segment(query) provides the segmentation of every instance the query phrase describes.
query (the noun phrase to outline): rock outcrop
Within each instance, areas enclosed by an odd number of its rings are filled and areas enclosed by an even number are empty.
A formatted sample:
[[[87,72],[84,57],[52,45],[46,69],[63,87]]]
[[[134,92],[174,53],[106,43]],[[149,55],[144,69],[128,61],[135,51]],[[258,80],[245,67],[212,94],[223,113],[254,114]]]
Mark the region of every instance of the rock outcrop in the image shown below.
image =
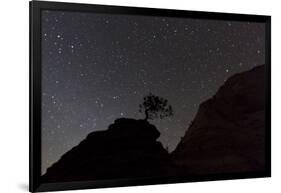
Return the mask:
[[[47,173],[41,177],[43,182],[57,182],[111,179],[152,177],[177,176],[182,175],[187,176],[191,176],[203,174],[217,174],[241,172],[250,172],[263,171],[265,168],[265,85],[264,66],[259,66],[251,70],[235,75],[229,78],[225,83],[212,98],[202,103],[195,117],[184,136],[175,150],[170,154],[164,149],[160,142],[156,141],[160,134],[155,126],[144,120],[139,120],[123,118],[115,120],[114,124],[110,125],[107,130],[92,132],[78,145],[63,155],[60,160],[47,169]]]
[[[265,77],[265,73],[264,66],[259,66],[249,71],[237,74],[229,78],[213,97],[200,105],[198,112],[182,140],[172,154],[175,161],[184,173],[191,174],[204,174],[261,171],[265,170]]]
[[[156,128],[156,127],[143,120],[138,120],[122,118],[115,120],[114,124],[109,126],[108,130],[102,131],[98,131],[90,133],[85,140],[62,156],[60,160],[50,167],[42,178],[43,182],[53,182],[78,181],[125,178],[152,177],[167,175],[172,171],[173,165],[168,153],[162,146],[163,145],[155,140],[161,135]]]

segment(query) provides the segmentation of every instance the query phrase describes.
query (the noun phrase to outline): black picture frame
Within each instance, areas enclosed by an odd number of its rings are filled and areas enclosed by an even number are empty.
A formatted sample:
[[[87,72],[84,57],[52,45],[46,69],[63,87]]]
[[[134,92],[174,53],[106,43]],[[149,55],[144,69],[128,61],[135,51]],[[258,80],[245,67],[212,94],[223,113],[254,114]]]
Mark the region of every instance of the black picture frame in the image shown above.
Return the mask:
[[[30,4],[30,87],[30,148],[30,180],[30,192],[69,190],[82,189],[124,186],[147,185],[157,184],[176,183],[234,179],[269,177],[271,176],[271,89],[271,17],[262,15],[249,15],[243,14],[221,13],[190,11],[162,9],[113,6],[69,3],[38,1],[31,1]],[[206,175],[191,177],[173,177],[153,178],[137,179],[115,180],[86,181],[80,182],[54,183],[42,183],[40,179],[41,161],[41,10],[55,10],[103,13],[118,14],[135,15],[158,16],[173,17],[222,20],[257,22],[263,22],[266,26],[266,43],[265,47],[266,75],[266,106],[265,110],[266,114],[266,132],[265,136],[266,152],[266,169],[262,172],[254,172],[234,174]]]

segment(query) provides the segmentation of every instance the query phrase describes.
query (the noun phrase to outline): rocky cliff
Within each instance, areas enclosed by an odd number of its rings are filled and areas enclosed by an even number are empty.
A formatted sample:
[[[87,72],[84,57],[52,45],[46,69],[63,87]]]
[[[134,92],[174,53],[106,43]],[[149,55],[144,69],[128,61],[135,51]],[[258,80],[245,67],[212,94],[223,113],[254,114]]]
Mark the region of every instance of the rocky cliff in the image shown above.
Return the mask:
[[[117,120],[104,131],[98,131],[90,133],[85,140],[62,156],[60,160],[50,167],[42,178],[43,182],[58,182],[69,181],[111,179],[124,178],[153,177],[167,175],[172,171],[173,165],[168,153],[162,146],[163,145],[155,140],[161,135],[156,128],[156,127],[143,120],[138,120],[122,118]]]
[[[265,85],[264,66],[259,66],[251,70],[235,75],[229,78],[213,97],[200,105],[198,112],[182,140],[172,154],[173,157],[178,166],[180,166],[185,173],[193,174],[224,173],[256,171],[262,171],[265,167]]]
[[[160,134],[156,128],[147,121],[122,118],[117,120],[104,131],[98,131],[90,133],[81,143],[62,156],[60,160],[50,167],[42,178],[43,182],[55,182],[129,178],[167,176],[176,176],[180,175],[191,176],[199,174],[211,174],[243,172],[259,171],[263,171],[265,167],[265,87],[264,66],[259,66],[251,70],[235,75],[229,78],[213,97],[201,104],[197,113],[189,128],[174,152],[170,154],[162,147],[161,143],[156,141]]]

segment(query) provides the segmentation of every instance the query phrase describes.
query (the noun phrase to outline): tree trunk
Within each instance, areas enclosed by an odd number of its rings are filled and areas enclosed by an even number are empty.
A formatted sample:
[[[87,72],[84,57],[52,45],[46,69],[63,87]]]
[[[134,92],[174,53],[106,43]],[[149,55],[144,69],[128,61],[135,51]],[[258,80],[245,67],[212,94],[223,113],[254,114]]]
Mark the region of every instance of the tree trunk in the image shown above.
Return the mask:
[[[145,119],[143,120],[147,121],[148,119],[148,109],[146,109],[145,112]]]

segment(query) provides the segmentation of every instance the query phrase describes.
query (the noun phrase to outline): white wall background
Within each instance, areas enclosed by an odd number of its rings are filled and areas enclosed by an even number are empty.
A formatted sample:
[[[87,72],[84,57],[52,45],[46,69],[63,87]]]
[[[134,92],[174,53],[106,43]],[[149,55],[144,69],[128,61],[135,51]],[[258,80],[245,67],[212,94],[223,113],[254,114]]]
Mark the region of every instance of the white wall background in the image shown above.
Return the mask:
[[[0,21],[0,112],[0,127],[1,131],[0,138],[0,192],[10,193],[24,192],[28,192],[28,127],[28,81],[29,69],[28,65],[29,51],[28,45],[29,39],[28,0],[6,0],[1,2]],[[223,12],[245,13],[250,14],[264,14],[272,16],[272,125],[272,178],[222,181],[179,184],[130,187],[75,191],[77,192],[116,193],[121,191],[125,193],[140,193],[175,192],[179,193],[184,192],[232,193],[243,192],[253,192],[257,193],[272,192],[281,192],[281,150],[278,148],[281,147],[281,125],[280,121],[281,97],[281,62],[280,57],[281,33],[281,7],[278,0],[257,0],[253,1],[247,0],[195,0],[191,1],[183,0],[136,0],[132,1],[126,0],[67,0],[70,2],[91,3],[100,4],[132,6],[177,9]]]

